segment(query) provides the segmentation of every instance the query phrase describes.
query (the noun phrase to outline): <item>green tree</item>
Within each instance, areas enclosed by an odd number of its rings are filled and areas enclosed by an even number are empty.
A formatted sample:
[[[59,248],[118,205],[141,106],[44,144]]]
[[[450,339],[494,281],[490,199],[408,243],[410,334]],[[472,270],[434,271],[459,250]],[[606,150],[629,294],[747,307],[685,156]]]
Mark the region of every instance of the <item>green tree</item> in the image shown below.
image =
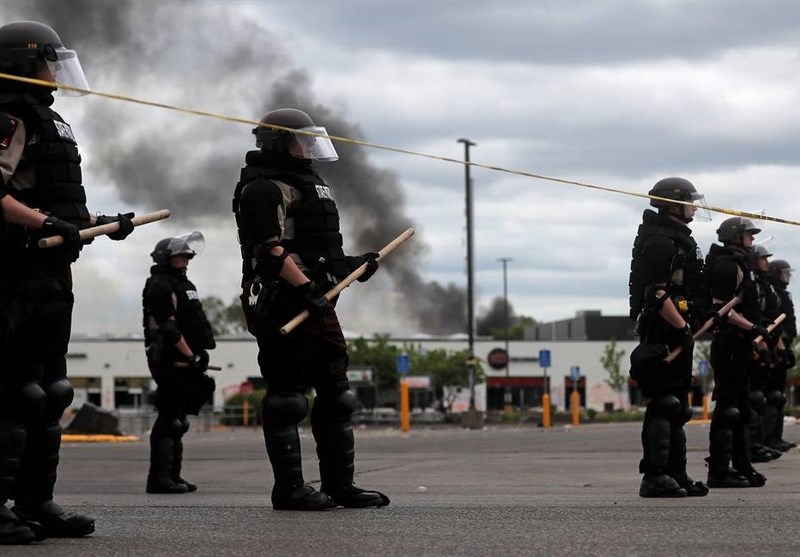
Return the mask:
[[[605,346],[603,354],[600,359],[601,364],[608,373],[609,378],[604,381],[612,390],[618,394],[621,409],[623,406],[622,394],[628,383],[628,379],[627,374],[623,373],[621,364],[623,356],[626,354],[625,350],[617,350],[617,346],[616,342],[613,338],[610,343]]]
[[[220,297],[212,296],[201,298],[201,303],[215,335],[216,336],[240,333],[246,331],[246,324],[244,314],[238,297],[235,298],[230,305],[226,305]]]

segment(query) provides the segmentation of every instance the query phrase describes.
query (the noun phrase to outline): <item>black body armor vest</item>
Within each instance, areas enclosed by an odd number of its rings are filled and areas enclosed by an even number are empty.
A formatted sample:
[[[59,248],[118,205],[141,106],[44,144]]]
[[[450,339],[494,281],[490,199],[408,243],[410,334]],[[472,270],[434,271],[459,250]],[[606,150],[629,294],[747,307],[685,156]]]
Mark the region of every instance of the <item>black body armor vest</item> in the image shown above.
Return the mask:
[[[742,301],[736,306],[736,310],[752,323],[760,323],[759,290],[754,271],[746,255],[739,253],[730,247],[712,244],[705,261],[704,273],[708,281],[711,281],[714,274],[714,268],[724,261],[730,261],[735,263],[742,273],[742,280],[738,287],[736,294]],[[712,296],[714,296],[713,284],[709,283],[709,288]],[[733,280],[734,276],[729,278]]]
[[[177,327],[192,350],[205,349],[213,349],[216,345],[211,326],[204,311],[195,286],[186,276],[184,272],[163,266],[156,265],[151,268],[151,275],[146,282],[143,291],[143,322],[145,341],[146,346],[157,340],[157,332],[150,329],[149,324],[151,314],[148,309],[149,289],[153,287],[158,283],[166,283],[176,297],[175,318]]]
[[[298,255],[304,264],[318,280],[328,273],[340,280],[349,274],[343,249],[343,240],[340,230],[338,210],[327,185],[310,164],[281,164],[282,160],[259,151],[250,151],[246,156],[247,166],[242,169],[240,179],[234,192],[233,207],[240,239],[243,262],[243,276],[253,275],[251,260],[255,245],[250,245],[249,237],[240,217],[240,200],[242,189],[249,183],[258,179],[281,181],[298,190],[301,195],[301,200],[286,207],[286,218],[294,220],[294,237],[281,239],[280,244],[290,252]],[[318,262],[324,257],[324,265]]]
[[[89,227],[90,218],[86,203],[86,194],[82,185],[81,158],[70,126],[54,111],[33,95],[26,94],[11,102],[1,104],[0,108],[22,119],[26,127],[27,141],[17,172],[31,172],[35,179],[34,188],[8,191],[12,196],[29,207],[71,223],[81,229]],[[64,246],[39,251],[34,244],[41,236],[18,225],[7,225],[2,250],[3,257],[29,258],[47,267],[68,264],[78,258],[77,249]]]
[[[775,289],[771,283],[766,273],[759,270],[755,270],[755,276],[758,288],[759,302],[759,307],[762,319],[762,324],[766,326],[774,320],[780,313],[780,299]]]
[[[708,289],[702,277],[703,263],[696,241],[687,233],[651,210],[646,210],[635,239],[632,251],[631,270],[629,277],[629,294],[630,318],[635,321],[644,307],[645,296],[644,265],[641,255],[644,244],[650,238],[657,236],[668,238],[676,247],[676,255],[671,264],[671,273],[683,269],[683,283],[679,285],[668,282],[664,288],[669,297],[682,296],[689,302],[692,314],[695,319],[703,316],[709,304]]]

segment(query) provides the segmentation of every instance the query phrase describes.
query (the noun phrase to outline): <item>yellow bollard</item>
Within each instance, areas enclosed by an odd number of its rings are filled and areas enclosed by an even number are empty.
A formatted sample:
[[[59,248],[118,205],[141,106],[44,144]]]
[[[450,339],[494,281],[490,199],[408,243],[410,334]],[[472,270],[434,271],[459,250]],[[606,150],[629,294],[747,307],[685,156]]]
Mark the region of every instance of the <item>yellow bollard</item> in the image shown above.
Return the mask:
[[[580,394],[576,389],[571,393],[572,425],[576,426],[580,424]]]
[[[406,432],[410,430],[410,415],[409,392],[408,382],[404,379],[400,379],[400,427],[401,431]]]
[[[542,397],[542,405],[543,411],[542,422],[544,428],[550,428],[551,424],[550,407],[550,395],[546,393]]]
[[[703,396],[702,401],[702,418],[706,421],[709,417],[709,395],[707,394]]]
[[[243,401],[243,425],[245,426],[249,425],[249,411],[248,400],[246,397]]]

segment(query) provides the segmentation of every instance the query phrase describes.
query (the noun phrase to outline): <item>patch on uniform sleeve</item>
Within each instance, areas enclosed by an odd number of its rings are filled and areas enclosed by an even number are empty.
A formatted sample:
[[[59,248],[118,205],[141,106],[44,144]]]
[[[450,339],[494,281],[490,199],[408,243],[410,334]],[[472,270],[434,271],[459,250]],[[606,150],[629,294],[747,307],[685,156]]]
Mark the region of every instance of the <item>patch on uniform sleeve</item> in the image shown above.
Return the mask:
[[[0,113],[0,139],[0,149],[4,150],[8,148],[12,141],[17,128],[17,121],[12,118],[6,113]]]

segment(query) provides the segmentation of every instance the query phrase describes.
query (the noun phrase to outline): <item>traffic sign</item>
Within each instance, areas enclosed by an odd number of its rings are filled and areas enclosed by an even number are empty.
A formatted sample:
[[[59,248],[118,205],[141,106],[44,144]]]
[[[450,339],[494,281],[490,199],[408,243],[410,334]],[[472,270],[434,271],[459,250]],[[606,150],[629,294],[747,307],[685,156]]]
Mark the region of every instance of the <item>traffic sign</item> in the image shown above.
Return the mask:
[[[698,364],[698,373],[700,377],[704,377],[708,374],[709,368],[709,362],[706,360],[701,360]]]
[[[397,356],[396,365],[397,373],[403,375],[408,374],[410,367],[410,361],[408,353],[402,353]]]
[[[580,367],[576,365],[570,367],[570,376],[573,383],[578,381],[580,377]]]
[[[551,354],[550,350],[546,349],[539,350],[539,365],[543,368],[547,368],[551,367]]]

